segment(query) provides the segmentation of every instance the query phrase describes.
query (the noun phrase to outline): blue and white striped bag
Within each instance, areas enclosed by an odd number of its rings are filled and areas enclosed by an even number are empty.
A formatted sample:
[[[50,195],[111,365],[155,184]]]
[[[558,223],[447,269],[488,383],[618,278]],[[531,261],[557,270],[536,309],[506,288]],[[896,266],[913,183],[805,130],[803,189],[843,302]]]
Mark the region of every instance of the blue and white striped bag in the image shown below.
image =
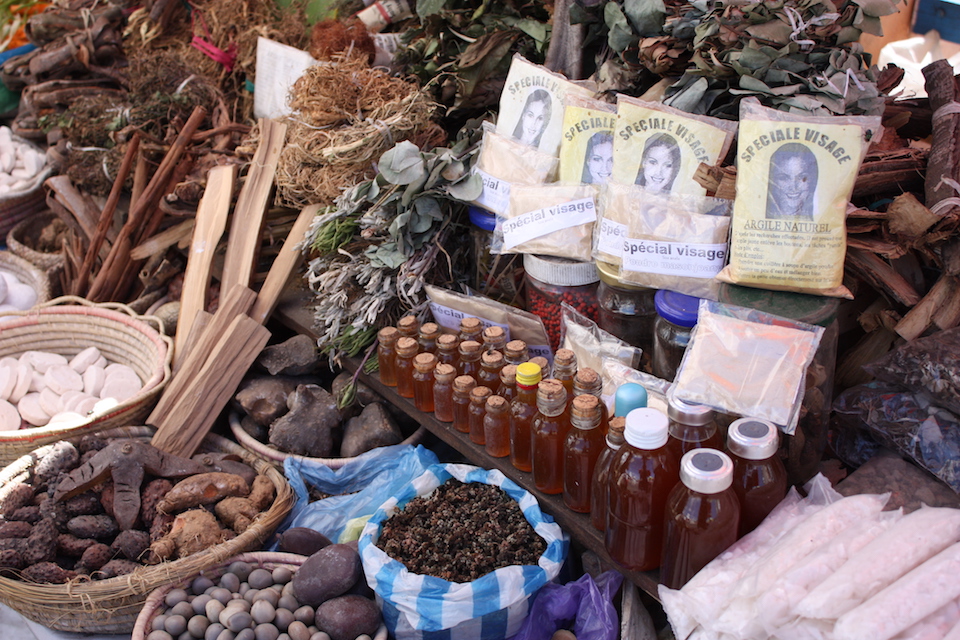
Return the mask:
[[[382,609],[386,627],[397,640],[503,640],[518,632],[531,604],[531,599],[543,585],[556,578],[564,562],[569,545],[569,537],[550,517],[542,513],[535,497],[497,470],[487,470],[463,464],[437,464],[430,467],[401,492],[386,501],[367,523],[359,539],[359,549],[367,581],[374,590]],[[413,574],[401,563],[392,559],[376,546],[383,522],[413,498],[428,494],[452,477],[465,482],[477,482],[498,486],[517,501],[526,518],[548,545],[537,565],[516,565],[499,569],[468,583],[455,583],[436,577]]]

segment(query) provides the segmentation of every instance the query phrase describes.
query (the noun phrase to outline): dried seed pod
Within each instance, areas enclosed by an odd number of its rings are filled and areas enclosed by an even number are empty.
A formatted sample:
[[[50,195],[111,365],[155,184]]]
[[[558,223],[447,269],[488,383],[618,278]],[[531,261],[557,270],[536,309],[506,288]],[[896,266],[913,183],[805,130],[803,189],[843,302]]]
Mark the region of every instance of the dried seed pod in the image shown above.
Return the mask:
[[[31,505],[17,508],[12,514],[7,517],[8,520],[23,521],[31,523],[35,523],[42,519],[39,505]]]
[[[0,522],[0,538],[25,538],[29,536],[33,528],[33,525],[24,521],[9,521],[5,522]]]
[[[68,521],[67,528],[69,532],[81,538],[93,538],[99,540],[110,538],[116,535],[119,530],[117,523],[114,519],[107,515],[84,515],[74,517]]]
[[[0,503],[0,515],[9,520],[13,513],[22,507],[31,504],[35,493],[33,487],[26,483],[20,482],[11,486]]]
[[[112,559],[114,554],[110,547],[101,543],[95,543],[85,550],[79,560],[76,564],[75,569],[78,573],[91,574],[100,569]]]
[[[31,565],[43,562],[55,560],[59,533],[53,519],[41,519],[34,527],[29,537],[25,539],[21,550],[21,554],[26,565]]]
[[[90,547],[98,542],[90,538],[80,538],[68,533],[62,533],[58,536],[57,543],[57,550],[59,554],[71,557],[80,557]]]
[[[77,573],[73,571],[69,571],[64,569],[55,563],[47,561],[38,563],[28,566],[23,570],[22,575],[23,579],[30,582],[56,584],[63,584],[76,577]]]
[[[97,572],[92,576],[96,579],[107,579],[131,573],[135,571],[143,565],[132,561],[120,559],[113,559],[108,562]]]

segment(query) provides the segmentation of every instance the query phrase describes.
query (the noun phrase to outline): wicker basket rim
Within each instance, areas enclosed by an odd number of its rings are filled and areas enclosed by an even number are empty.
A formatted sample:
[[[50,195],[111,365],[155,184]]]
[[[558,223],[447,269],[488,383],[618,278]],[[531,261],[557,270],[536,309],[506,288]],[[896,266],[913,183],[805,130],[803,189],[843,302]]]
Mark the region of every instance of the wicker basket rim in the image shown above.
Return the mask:
[[[52,285],[48,273],[28,260],[8,250],[0,250],[0,267],[11,270],[23,282],[22,276],[30,280],[25,283],[33,286],[37,294],[37,305],[47,303],[51,298]],[[6,315],[29,312],[10,312]]]
[[[7,206],[11,203],[30,197],[43,187],[43,183],[50,177],[54,170],[52,165],[48,164],[28,182],[29,186],[18,191],[0,195],[0,207]],[[36,145],[29,141],[21,138],[20,141],[32,145],[35,149],[40,150]]]
[[[23,231],[32,225],[39,224],[48,219],[56,219],[57,215],[48,210],[20,221],[11,228],[6,237],[7,246],[11,253],[25,259],[41,269],[51,269],[61,267],[64,262],[63,254],[59,252],[41,252],[32,248],[18,238]]]

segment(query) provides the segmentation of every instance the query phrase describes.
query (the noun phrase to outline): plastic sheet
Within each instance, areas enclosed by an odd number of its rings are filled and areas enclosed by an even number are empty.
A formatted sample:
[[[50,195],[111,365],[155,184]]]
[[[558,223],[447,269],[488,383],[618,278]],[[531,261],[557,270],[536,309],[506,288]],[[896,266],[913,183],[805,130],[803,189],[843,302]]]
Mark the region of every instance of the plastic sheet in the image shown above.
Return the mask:
[[[598,576],[596,581],[587,573],[577,580],[563,585],[548,583],[539,592],[524,623],[512,640],[549,640],[555,631],[565,628],[572,629],[578,640],[616,640],[619,635],[617,612],[611,601],[624,579],[620,572],[608,571]]]

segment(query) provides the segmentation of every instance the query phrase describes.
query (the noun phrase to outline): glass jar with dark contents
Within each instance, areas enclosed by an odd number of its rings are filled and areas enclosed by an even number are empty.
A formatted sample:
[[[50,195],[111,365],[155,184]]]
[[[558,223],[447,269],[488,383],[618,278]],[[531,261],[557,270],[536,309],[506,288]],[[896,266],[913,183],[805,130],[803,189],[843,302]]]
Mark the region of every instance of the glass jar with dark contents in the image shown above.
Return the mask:
[[[524,254],[525,282],[525,292],[527,310],[539,316],[543,322],[554,351],[560,346],[560,328],[562,313],[561,303],[567,303],[577,311],[595,322],[598,320],[597,289],[599,278],[595,263],[574,261],[555,257]]]
[[[674,380],[691,337],[692,329],[696,324],[700,299],[673,291],[659,290],[655,296],[657,315],[655,322],[655,340],[652,366],[654,375],[670,382]]]
[[[641,368],[650,373],[654,341],[654,326],[657,314],[654,298],[657,290],[628,284],[621,282],[617,276],[617,268],[607,263],[597,262],[597,267],[600,279],[597,294],[599,310],[599,327],[642,351]]]

